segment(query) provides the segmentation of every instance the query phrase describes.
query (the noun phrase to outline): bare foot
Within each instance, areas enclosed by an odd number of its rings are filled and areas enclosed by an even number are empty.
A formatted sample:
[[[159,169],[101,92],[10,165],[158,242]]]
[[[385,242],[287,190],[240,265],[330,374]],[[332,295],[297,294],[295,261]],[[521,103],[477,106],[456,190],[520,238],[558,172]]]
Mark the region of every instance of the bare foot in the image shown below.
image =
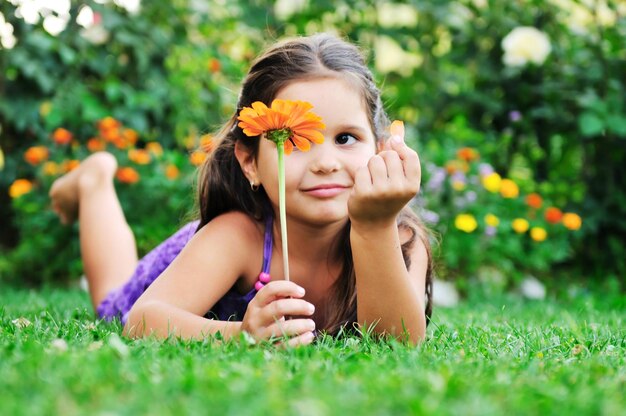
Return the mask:
[[[117,167],[117,162],[112,154],[105,152],[99,152],[90,156],[86,159],[76,168],[54,181],[50,189],[49,194],[51,201],[52,210],[58,215],[62,224],[68,225],[73,223],[77,219],[79,210],[79,199],[81,191],[86,185],[90,185],[99,180],[112,181]]]

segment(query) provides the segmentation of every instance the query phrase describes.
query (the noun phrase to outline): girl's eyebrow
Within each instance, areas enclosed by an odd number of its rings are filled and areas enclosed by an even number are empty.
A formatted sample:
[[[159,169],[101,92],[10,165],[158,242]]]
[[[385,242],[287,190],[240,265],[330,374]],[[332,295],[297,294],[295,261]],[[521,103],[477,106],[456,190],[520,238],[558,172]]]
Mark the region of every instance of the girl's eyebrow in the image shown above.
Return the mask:
[[[344,131],[352,131],[356,132],[361,135],[365,134],[367,132],[363,128],[357,125],[349,124],[343,124],[338,126],[334,129],[337,131],[343,132]]]

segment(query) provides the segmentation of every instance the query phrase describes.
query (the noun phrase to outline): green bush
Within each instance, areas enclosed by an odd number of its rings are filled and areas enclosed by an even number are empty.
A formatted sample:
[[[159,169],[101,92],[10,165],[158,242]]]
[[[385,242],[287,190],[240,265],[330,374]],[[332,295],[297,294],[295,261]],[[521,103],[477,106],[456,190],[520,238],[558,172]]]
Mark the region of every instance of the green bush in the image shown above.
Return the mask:
[[[559,250],[527,251],[537,245],[509,247],[519,236],[500,233],[489,250],[465,250],[453,226],[456,212],[450,199],[429,194],[424,186],[423,203],[441,217],[442,255],[448,269],[465,276],[464,265],[491,263],[508,270],[542,272],[563,261],[589,276],[626,273],[622,236],[626,234],[626,172],[621,168],[626,134],[626,55],[626,9],[615,1],[531,0],[516,2],[477,0],[427,2],[319,1],[192,2],[156,0],[142,3],[139,13],[132,13],[112,2],[74,1],[66,28],[53,37],[41,21],[31,25],[15,15],[17,2],[2,2],[0,12],[12,26],[16,46],[0,48],[0,143],[6,158],[0,181],[0,213],[10,225],[2,230],[4,276],[19,274],[37,282],[39,273],[19,272],[31,251],[22,248],[32,238],[24,220],[27,212],[38,212],[50,233],[60,232],[47,216],[25,202],[10,203],[8,188],[17,178],[37,179],[37,192],[23,196],[25,201],[41,199],[36,207],[44,208],[47,182],[23,158],[25,150],[36,145],[50,146],[52,133],[61,126],[72,132],[80,147],[86,145],[97,121],[109,115],[140,133],[140,149],[146,142],[159,141],[170,158],[188,151],[186,144],[215,129],[233,111],[238,85],[251,60],[263,46],[285,36],[330,31],[347,37],[369,51],[369,61],[384,92],[384,100],[392,116],[406,120],[411,142],[419,151],[423,162],[443,167],[459,148],[472,147],[502,177],[513,179],[525,195],[535,192],[560,209],[578,213],[585,223],[574,239],[566,232],[557,244],[552,229],[543,247],[558,244]],[[101,19],[90,29],[82,28],[75,20],[87,4]],[[482,201],[498,212],[513,204],[522,216],[523,203],[490,198]],[[152,195],[150,179],[136,185],[141,191],[122,196],[128,206],[133,195]],[[133,204],[139,230],[152,219]],[[169,212],[156,228],[169,229],[179,212]],[[468,210],[480,221],[485,215],[482,205]],[[85,154],[67,147],[64,156],[80,158]],[[73,259],[70,244],[55,246]],[[7,261],[13,251],[24,253],[18,262]],[[530,258],[539,264],[519,263]],[[180,189],[188,192],[190,184],[184,183]],[[425,183],[430,173],[424,168]]]

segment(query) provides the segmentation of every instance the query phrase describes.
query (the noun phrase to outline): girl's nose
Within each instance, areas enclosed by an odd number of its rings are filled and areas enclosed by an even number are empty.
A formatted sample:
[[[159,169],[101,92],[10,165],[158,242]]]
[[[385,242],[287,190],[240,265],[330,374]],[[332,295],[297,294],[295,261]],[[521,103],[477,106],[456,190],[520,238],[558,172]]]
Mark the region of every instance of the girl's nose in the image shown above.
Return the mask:
[[[325,143],[313,145],[310,151],[312,159],[310,166],[312,171],[318,173],[329,173],[338,170],[341,166],[339,155],[332,139],[325,138]]]

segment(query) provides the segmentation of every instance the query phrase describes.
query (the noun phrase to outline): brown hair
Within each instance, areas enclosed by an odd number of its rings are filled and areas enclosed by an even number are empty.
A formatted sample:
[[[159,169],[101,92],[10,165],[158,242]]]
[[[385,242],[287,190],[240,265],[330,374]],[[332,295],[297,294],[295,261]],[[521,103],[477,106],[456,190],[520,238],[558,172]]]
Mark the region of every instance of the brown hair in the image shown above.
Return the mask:
[[[248,138],[237,125],[237,116],[240,110],[256,101],[269,105],[282,88],[295,81],[333,77],[347,80],[361,91],[371,127],[377,142],[386,139],[389,120],[383,108],[380,93],[358,47],[325,33],[312,36],[292,39],[278,43],[270,48],[253,63],[243,83],[235,113],[215,136],[217,146],[200,170],[198,182],[198,195],[201,220],[198,229],[219,215],[234,210],[241,211],[258,220],[273,214],[269,199],[262,188],[256,192],[252,191],[234,154],[235,143],[239,141],[255,155],[258,150],[259,138]],[[328,298],[330,315],[327,319],[328,324],[325,330],[330,333],[337,333],[341,327],[356,323],[356,282],[349,236],[350,221],[337,238],[336,254],[344,259],[343,268]],[[428,251],[428,266],[426,280],[426,315],[429,321],[432,311],[432,260],[428,232],[416,215],[407,206],[398,217],[398,226],[411,232],[412,237],[402,245],[402,251],[407,268],[411,267],[409,253],[418,237]]]

